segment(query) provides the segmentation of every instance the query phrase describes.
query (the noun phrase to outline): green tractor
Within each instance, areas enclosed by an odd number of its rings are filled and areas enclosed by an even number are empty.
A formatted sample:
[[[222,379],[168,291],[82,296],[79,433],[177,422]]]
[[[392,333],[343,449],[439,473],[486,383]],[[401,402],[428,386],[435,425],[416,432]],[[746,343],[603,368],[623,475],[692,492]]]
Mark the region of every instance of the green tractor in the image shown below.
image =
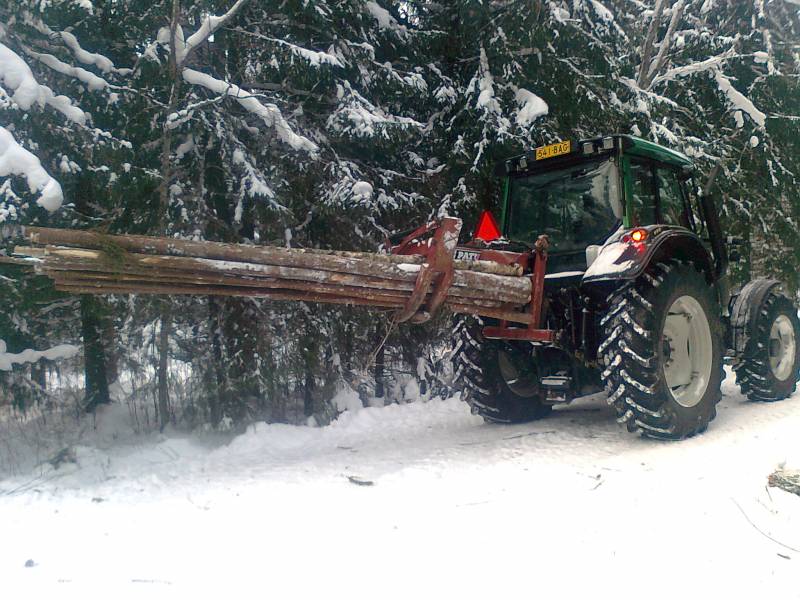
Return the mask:
[[[456,376],[473,411],[491,422],[519,423],[547,416],[553,407],[604,387],[620,421],[630,431],[657,438],[681,439],[704,431],[715,416],[724,377],[723,362],[731,362],[742,391],[750,400],[777,401],[794,393],[800,367],[797,344],[800,333],[797,310],[775,280],[757,279],[732,292],[728,276],[729,256],[734,254],[735,242],[723,234],[712,198],[695,193],[692,162],[683,154],[633,136],[617,135],[574,142],[559,142],[502,162],[497,172],[505,181],[500,223],[484,213],[475,241],[457,250],[456,258],[494,260],[511,252],[533,251],[541,259],[541,294],[537,299],[534,277],[534,327],[519,329],[492,318],[463,320],[454,357]]]

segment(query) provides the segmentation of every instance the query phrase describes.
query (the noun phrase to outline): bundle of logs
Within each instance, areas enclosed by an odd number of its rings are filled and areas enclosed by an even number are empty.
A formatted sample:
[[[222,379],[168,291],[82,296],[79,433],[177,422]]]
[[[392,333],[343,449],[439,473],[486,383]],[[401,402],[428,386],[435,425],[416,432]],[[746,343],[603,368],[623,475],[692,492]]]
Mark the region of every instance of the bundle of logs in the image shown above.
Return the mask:
[[[37,272],[51,278],[58,290],[79,294],[140,294],[238,296],[365,306],[402,311],[417,288],[419,272],[428,268],[426,256],[414,254],[402,255],[297,249],[128,235],[109,235],[95,232],[28,227],[24,232],[31,245],[15,248],[15,253],[34,266]],[[480,261],[451,261],[451,276],[442,302],[450,311],[524,322],[520,308],[530,301],[531,283],[519,266]],[[423,295],[434,294],[433,289],[424,291]]]

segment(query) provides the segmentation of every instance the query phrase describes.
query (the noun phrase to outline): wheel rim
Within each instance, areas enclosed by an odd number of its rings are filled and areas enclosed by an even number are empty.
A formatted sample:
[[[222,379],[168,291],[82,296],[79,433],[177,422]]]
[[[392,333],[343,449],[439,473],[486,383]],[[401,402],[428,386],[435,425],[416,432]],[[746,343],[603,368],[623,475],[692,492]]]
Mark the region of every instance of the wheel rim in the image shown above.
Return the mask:
[[[538,381],[534,372],[531,357],[526,357],[530,364],[521,364],[521,357],[512,355],[511,353],[504,350],[498,350],[498,365],[501,376],[506,386],[516,395],[521,397],[528,398],[536,396],[539,390]]]
[[[689,408],[697,405],[703,398],[711,377],[713,358],[713,341],[707,316],[701,304],[692,296],[682,296],[674,301],[667,312],[663,333],[664,375],[666,383],[674,399],[679,405]]]
[[[795,362],[796,348],[796,339],[793,324],[787,315],[779,315],[772,324],[769,343],[769,360],[771,369],[775,377],[780,380],[786,380],[791,374]]]

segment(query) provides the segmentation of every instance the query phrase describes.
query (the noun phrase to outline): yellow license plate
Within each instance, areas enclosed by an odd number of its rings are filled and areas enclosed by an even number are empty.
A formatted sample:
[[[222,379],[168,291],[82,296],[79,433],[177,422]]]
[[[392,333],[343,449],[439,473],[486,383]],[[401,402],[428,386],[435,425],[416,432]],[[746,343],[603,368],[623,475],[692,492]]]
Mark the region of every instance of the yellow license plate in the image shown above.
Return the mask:
[[[559,142],[545,146],[536,148],[535,155],[537,161],[554,157],[570,153],[571,149],[571,141],[565,141]]]

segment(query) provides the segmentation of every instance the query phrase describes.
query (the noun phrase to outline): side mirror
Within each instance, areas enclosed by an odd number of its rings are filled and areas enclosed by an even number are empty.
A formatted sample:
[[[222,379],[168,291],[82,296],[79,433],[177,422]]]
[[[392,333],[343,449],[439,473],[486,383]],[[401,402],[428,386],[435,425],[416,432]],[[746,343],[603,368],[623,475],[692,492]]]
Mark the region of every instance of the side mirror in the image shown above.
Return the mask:
[[[715,265],[717,276],[724,273],[728,263],[727,248],[719,219],[717,204],[713,195],[700,194],[699,200],[709,235],[711,245],[715,259]]]

